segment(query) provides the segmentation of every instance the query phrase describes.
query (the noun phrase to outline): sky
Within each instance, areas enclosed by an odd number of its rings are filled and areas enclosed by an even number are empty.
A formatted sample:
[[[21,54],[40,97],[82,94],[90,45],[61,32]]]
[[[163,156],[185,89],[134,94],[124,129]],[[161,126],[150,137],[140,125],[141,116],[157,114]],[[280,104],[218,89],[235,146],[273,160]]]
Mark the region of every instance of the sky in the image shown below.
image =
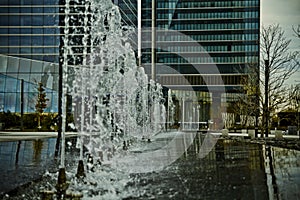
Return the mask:
[[[296,50],[300,51],[300,38],[296,38],[292,30],[292,25],[297,26],[300,22],[300,0],[261,0],[261,24],[266,26],[272,24],[277,23],[285,30],[286,36],[288,39],[292,39],[292,41],[290,45],[290,49],[292,50]],[[300,83],[300,70],[292,76],[288,82],[288,84],[295,84]]]

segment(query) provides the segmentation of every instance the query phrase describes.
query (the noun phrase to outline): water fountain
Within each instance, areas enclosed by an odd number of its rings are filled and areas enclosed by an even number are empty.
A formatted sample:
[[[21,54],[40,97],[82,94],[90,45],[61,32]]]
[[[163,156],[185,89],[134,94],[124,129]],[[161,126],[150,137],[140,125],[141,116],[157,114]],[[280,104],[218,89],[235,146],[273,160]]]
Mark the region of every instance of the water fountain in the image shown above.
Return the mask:
[[[77,181],[86,177],[85,166],[91,170],[95,170],[94,166],[98,163],[104,164],[109,163],[112,158],[126,150],[131,143],[138,140],[144,140],[151,141],[152,136],[164,129],[166,117],[161,85],[156,83],[148,78],[142,67],[137,66],[134,52],[129,42],[129,37],[133,32],[133,28],[121,26],[121,17],[117,6],[106,0],[93,0],[80,5],[77,11],[73,1],[66,0],[65,15],[64,47],[63,52],[64,56],[63,67],[63,116],[63,128],[66,125],[66,96],[68,92],[72,97],[75,123],[78,131],[78,138],[77,147],[81,150],[76,174],[76,185],[72,187],[83,192],[85,187]],[[70,197],[69,187],[65,167],[65,141],[64,133],[66,129],[62,128],[61,162],[56,185],[56,197],[60,199]],[[76,47],[78,43],[82,45],[81,56],[78,57]],[[42,196],[50,196],[54,193],[45,191]],[[83,26],[77,29],[72,27],[75,21],[78,27]],[[95,181],[89,181],[89,187]],[[73,36],[78,34],[82,37]],[[81,189],[77,188],[78,183]],[[86,154],[89,158],[85,159]]]
[[[163,122],[173,122],[171,117],[174,110],[171,93],[168,91],[168,106],[166,110],[163,105],[162,90],[160,85],[148,79],[143,69],[136,65],[135,57],[127,40],[131,32],[130,27],[121,27],[119,11],[109,0],[92,0],[84,4],[84,11],[78,14],[83,18],[80,22],[83,27],[84,34],[80,41],[83,45],[80,64],[70,65],[68,61],[71,55],[75,55],[72,60],[76,59],[76,52],[71,48],[74,44],[72,38],[76,32],[70,33],[68,24],[72,17],[70,13],[70,1],[66,0],[66,25],[64,41],[64,80],[70,80],[64,82],[64,97],[68,92],[73,99],[74,116],[78,133],[77,147],[81,150],[79,157],[70,157],[78,162],[78,167],[71,167],[66,170],[65,157],[64,129],[63,132],[61,154],[61,162],[59,173],[48,173],[44,174],[57,182],[41,192],[42,199],[81,199],[129,199],[133,196],[139,198],[146,197],[144,188],[137,192],[127,186],[128,182],[133,182],[137,181],[129,175],[133,173],[146,173],[161,170],[177,159],[191,146],[190,151],[195,151],[196,156],[189,159],[198,160],[196,164],[192,163],[190,167],[201,169],[206,167],[203,158],[211,152],[217,138],[208,133],[208,142],[197,145],[192,144],[195,138],[195,133],[182,134],[178,133],[169,137],[168,133],[159,135],[159,141],[165,142],[163,148],[154,141],[147,143],[160,131],[164,130]],[[151,194],[167,195],[171,198],[181,190],[182,194],[178,199],[187,197],[185,192],[189,191],[186,176],[190,176],[191,180],[201,180],[195,186],[194,190],[207,192],[207,190],[198,188],[200,182],[203,189],[210,183],[213,197],[237,193],[235,185],[232,190],[228,190],[226,179],[221,190],[216,192],[216,187],[220,187],[219,182],[209,183],[216,175],[222,180],[222,174],[216,166],[221,163],[220,170],[227,169],[223,177],[229,177],[228,182],[232,181],[229,172],[236,172],[239,177],[243,166],[238,166],[232,170],[233,163],[241,160],[241,155],[245,155],[244,160],[255,167],[256,161],[261,159],[256,151],[247,151],[243,154],[236,153],[236,146],[231,150],[224,151],[224,144],[222,152],[218,146],[218,156],[211,155],[211,160],[207,159],[206,163],[208,170],[203,170],[202,177],[198,178],[190,175],[185,164],[181,170],[182,176],[176,175],[181,184],[174,184],[171,177],[167,177],[170,181],[165,190],[153,190]],[[198,116],[197,107],[193,107],[189,122],[189,129],[193,128],[193,116]],[[63,113],[66,113],[66,98],[63,98]],[[66,122],[66,115],[62,115],[64,126]],[[136,155],[130,152],[137,152],[144,150],[146,151]],[[166,183],[159,178],[160,186]],[[256,180],[257,176],[251,176],[250,180]],[[169,175],[180,166],[176,165]],[[251,160],[248,155],[257,156]],[[240,192],[245,190],[243,183]],[[268,153],[268,157],[277,154]],[[224,163],[217,159],[226,159]],[[88,26],[90,20],[93,26]],[[154,173],[159,177],[162,174]],[[241,183],[240,176],[237,182]],[[251,174],[246,171],[245,175]],[[210,172],[211,178],[207,176]]]
[[[172,116],[174,112],[174,107],[170,90],[168,93],[167,110],[164,105],[166,101],[163,97],[161,85],[148,78],[142,67],[138,66],[135,56],[129,41],[130,36],[134,30],[130,27],[122,26],[120,13],[117,6],[106,0],[95,0],[79,2],[66,0],[65,17],[63,60],[63,97],[62,102],[63,120],[61,156],[61,162],[58,175],[52,176],[58,179],[55,189],[57,199],[73,196],[80,197],[82,192],[85,198],[101,195],[108,195],[108,200],[123,191],[130,173],[147,173],[162,169],[172,163],[182,155],[192,143],[195,137],[195,133],[184,134],[180,132],[158,136],[160,141],[167,141],[167,143],[157,143],[147,146],[154,136],[158,133],[166,130],[166,122],[170,127],[173,121]],[[64,128],[66,124],[66,98],[67,94],[72,96],[74,118],[78,135],[77,146],[80,152],[77,169],[72,169],[69,173],[65,168],[65,147]],[[212,135],[207,139],[211,142],[201,150],[203,157],[207,154],[216,142]],[[190,117],[196,118],[196,107]],[[131,152],[143,152],[138,155]],[[191,129],[193,122],[191,118],[190,122]],[[132,145],[129,153],[129,145]],[[126,192],[121,195],[126,196]]]

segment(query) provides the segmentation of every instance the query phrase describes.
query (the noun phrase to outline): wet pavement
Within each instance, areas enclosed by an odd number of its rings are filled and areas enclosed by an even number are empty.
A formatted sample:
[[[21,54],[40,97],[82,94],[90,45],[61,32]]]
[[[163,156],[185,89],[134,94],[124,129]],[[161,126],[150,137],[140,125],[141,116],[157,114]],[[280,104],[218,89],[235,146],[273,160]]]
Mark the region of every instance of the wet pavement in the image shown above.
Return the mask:
[[[265,144],[253,143],[240,139],[219,138],[213,149],[203,158],[199,158],[199,152],[203,143],[204,134],[199,134],[185,153],[173,163],[161,171],[136,174],[131,174],[126,185],[123,189],[126,190],[126,195],[117,195],[117,198],[99,196],[99,199],[288,199],[300,199],[300,151],[270,146]],[[4,193],[20,185],[38,178],[49,168],[55,169],[57,165],[54,160],[54,151],[56,138],[30,141],[0,142],[0,176],[4,177],[0,184],[1,193]],[[31,197],[26,198],[26,193],[32,190],[32,186],[25,187],[15,197],[11,192],[9,196],[1,196],[5,199],[20,199],[18,195],[23,194],[22,199],[35,199]],[[72,154],[73,150],[69,152],[69,159]]]
[[[47,170],[52,171],[57,170],[59,162],[55,156],[55,152],[56,138],[42,138],[40,135],[39,139],[33,140],[22,140],[4,141],[0,142],[0,175],[1,179],[0,184],[0,195],[10,191],[22,185],[27,184],[33,181],[39,180],[42,176]],[[74,140],[74,138],[69,138],[66,140]]]
[[[135,184],[141,193],[131,199],[288,199],[300,199],[300,151],[290,150],[280,148],[223,139],[219,139],[214,149],[205,158],[201,159],[198,156],[199,145],[195,144],[190,148],[188,152],[165,170],[164,171],[143,176],[138,175]]]

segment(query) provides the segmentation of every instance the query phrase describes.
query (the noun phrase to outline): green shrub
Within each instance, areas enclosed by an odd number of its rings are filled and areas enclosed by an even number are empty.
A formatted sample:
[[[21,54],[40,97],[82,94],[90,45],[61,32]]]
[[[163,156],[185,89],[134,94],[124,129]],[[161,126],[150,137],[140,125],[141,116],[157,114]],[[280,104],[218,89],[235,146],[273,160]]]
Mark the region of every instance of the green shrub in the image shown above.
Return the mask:
[[[1,123],[4,123],[6,129],[20,127],[20,115],[16,114],[17,113],[12,113],[8,110],[9,111],[0,113],[0,119]]]

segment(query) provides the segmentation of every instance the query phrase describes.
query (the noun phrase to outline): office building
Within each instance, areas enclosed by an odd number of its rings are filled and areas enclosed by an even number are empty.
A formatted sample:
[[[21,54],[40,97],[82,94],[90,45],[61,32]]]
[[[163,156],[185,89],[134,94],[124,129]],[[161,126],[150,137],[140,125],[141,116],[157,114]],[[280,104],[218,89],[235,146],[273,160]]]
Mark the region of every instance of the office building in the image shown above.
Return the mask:
[[[237,1],[227,0],[223,1],[213,0],[184,0],[180,1],[174,0],[156,0],[153,8],[152,0],[142,0],[142,26],[143,30],[142,49],[142,62],[149,76],[154,69],[156,75],[155,79],[163,85],[174,90],[178,97],[187,96],[192,92],[196,93],[197,99],[191,101],[199,101],[202,108],[202,115],[206,113],[207,109],[203,102],[211,102],[214,98],[218,98],[222,102],[228,101],[222,106],[227,107],[228,103],[235,100],[236,93],[240,92],[242,84],[242,80],[246,78],[252,67],[258,68],[259,58],[260,4],[260,0],[241,0]],[[152,27],[156,27],[155,46],[155,52],[150,52],[153,45],[152,35],[150,34]],[[203,116],[201,120],[206,121],[209,116]],[[153,61],[156,65],[153,69]]]
[[[36,100],[37,91],[36,87],[38,82],[42,82],[46,90],[47,97],[49,101],[45,112],[57,112],[58,108],[58,85],[60,36],[59,19],[59,10],[60,8],[58,0],[0,0],[0,13],[1,17],[0,24],[0,101],[1,111],[20,112],[21,84],[23,80],[24,107],[23,112],[34,112]]]
[[[236,85],[239,85],[241,76],[249,72],[248,64],[258,63],[259,41],[259,0],[225,1],[197,1],[193,0],[177,1],[173,0],[165,1],[156,0],[156,20],[157,34],[156,41],[156,62],[166,64],[181,74],[186,74],[186,77],[196,90],[201,90],[201,79],[197,75],[197,68],[209,69],[211,65],[216,65],[222,76],[227,91],[234,90]],[[143,28],[151,27],[152,0],[144,0],[142,6],[142,24]],[[167,75],[170,71],[163,71],[157,66],[157,79],[165,85],[181,85],[177,76],[172,77]],[[144,66],[150,70],[151,60],[151,54],[146,47],[143,51],[143,60]],[[149,46],[151,37],[144,37],[143,46]],[[168,32],[165,36],[159,33],[166,29],[174,32]],[[210,82],[205,84],[215,84],[212,76]],[[201,70],[203,73],[199,76],[206,76],[205,70]]]
[[[37,92],[36,88],[38,82],[42,82],[46,90],[47,97],[49,101],[45,112],[58,112],[60,84],[59,79],[59,67],[63,62],[61,58],[63,46],[64,24],[65,0],[0,0],[0,13],[1,17],[0,24],[0,107],[1,111],[20,112],[21,106],[21,82],[23,82],[24,105],[23,112],[34,112]],[[79,13],[85,13],[86,5],[91,3],[88,1],[75,1],[71,0],[69,8],[70,15],[74,16],[69,21],[69,29],[74,47],[72,49],[75,56],[71,56],[69,64],[81,64],[83,50],[82,43],[83,35],[87,30],[83,27],[87,27],[91,24],[83,24],[83,17],[86,17]],[[137,23],[137,1],[121,0],[113,0],[113,2],[119,6],[123,21],[123,25],[135,27]],[[133,35],[131,42],[133,46],[137,46],[136,36]]]

